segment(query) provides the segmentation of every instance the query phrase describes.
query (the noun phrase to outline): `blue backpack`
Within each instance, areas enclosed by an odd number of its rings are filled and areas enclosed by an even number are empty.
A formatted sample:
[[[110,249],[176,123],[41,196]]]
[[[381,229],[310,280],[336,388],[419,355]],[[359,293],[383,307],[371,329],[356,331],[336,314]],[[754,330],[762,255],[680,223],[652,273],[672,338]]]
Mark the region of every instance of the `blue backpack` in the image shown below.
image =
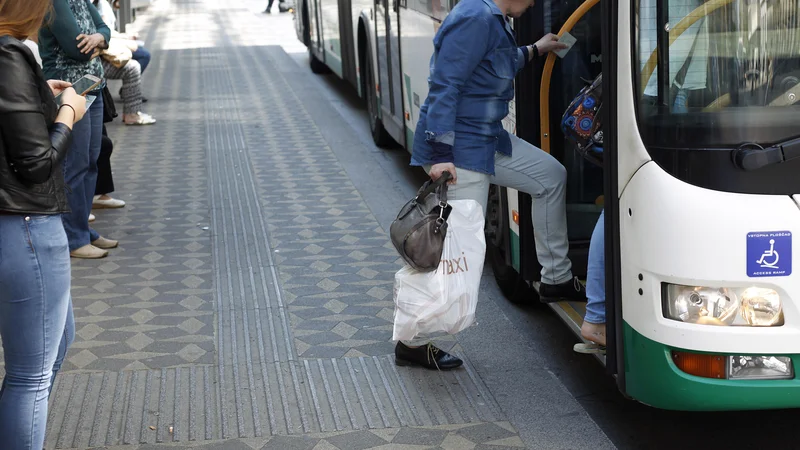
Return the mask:
[[[599,74],[591,83],[584,87],[570,104],[562,116],[561,127],[564,136],[575,144],[577,152],[591,163],[603,167],[603,133],[601,128],[600,111],[602,104],[602,74]]]

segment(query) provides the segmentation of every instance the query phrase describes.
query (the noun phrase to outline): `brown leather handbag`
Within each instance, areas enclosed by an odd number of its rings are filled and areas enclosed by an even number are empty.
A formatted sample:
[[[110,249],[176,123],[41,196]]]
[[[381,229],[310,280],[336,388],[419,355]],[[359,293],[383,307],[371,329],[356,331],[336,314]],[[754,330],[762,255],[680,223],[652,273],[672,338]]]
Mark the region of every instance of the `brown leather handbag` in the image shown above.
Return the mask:
[[[440,262],[447,230],[447,219],[452,208],[447,202],[447,181],[451,179],[451,173],[444,172],[436,181],[429,180],[420,188],[416,196],[404,205],[390,227],[390,239],[400,255],[409,266],[420,271],[435,271]]]

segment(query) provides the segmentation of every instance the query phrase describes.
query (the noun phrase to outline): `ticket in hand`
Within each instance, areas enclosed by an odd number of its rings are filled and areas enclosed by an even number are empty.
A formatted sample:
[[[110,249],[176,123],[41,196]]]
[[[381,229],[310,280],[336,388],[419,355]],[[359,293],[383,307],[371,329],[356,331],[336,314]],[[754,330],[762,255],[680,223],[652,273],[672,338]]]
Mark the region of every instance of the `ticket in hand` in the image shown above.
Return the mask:
[[[568,32],[564,32],[564,34],[560,37],[558,42],[565,44],[569,47],[562,49],[553,52],[560,58],[563,58],[569,51],[575,43],[578,40]]]

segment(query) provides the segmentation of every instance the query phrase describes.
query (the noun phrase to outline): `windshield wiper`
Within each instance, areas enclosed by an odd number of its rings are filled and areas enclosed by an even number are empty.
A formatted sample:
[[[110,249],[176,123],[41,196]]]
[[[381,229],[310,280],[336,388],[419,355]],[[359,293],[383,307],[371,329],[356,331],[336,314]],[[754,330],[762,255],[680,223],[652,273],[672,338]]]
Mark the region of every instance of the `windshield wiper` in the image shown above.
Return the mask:
[[[752,143],[744,145],[733,151],[733,159],[736,166],[747,171],[757,170],[769,166],[782,163],[793,159],[800,158],[800,137],[765,148],[757,144]]]

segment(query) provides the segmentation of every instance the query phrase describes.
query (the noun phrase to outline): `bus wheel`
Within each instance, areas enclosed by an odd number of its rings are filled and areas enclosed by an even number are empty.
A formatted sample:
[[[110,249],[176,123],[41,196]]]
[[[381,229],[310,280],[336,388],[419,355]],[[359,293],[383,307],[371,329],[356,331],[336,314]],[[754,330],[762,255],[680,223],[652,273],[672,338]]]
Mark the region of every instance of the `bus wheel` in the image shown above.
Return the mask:
[[[487,221],[485,226],[487,250],[487,256],[491,265],[497,285],[505,297],[513,303],[539,305],[537,292],[526,282],[509,261],[511,260],[511,247],[510,243],[511,235],[508,218],[506,190],[498,186],[491,185],[487,207]]]
[[[374,142],[378,147],[387,148],[392,145],[393,140],[384,127],[381,120],[378,116],[379,106],[379,101],[377,96],[375,87],[374,68],[370,57],[367,56],[363,58],[368,61],[368,64],[361,64],[365,69],[363,78],[364,82],[363,88],[367,105],[371,134]]]
[[[309,61],[310,67],[312,72],[316,74],[326,74],[331,72],[329,68],[320,60],[315,56],[311,50],[310,45],[308,49],[309,57]]]

